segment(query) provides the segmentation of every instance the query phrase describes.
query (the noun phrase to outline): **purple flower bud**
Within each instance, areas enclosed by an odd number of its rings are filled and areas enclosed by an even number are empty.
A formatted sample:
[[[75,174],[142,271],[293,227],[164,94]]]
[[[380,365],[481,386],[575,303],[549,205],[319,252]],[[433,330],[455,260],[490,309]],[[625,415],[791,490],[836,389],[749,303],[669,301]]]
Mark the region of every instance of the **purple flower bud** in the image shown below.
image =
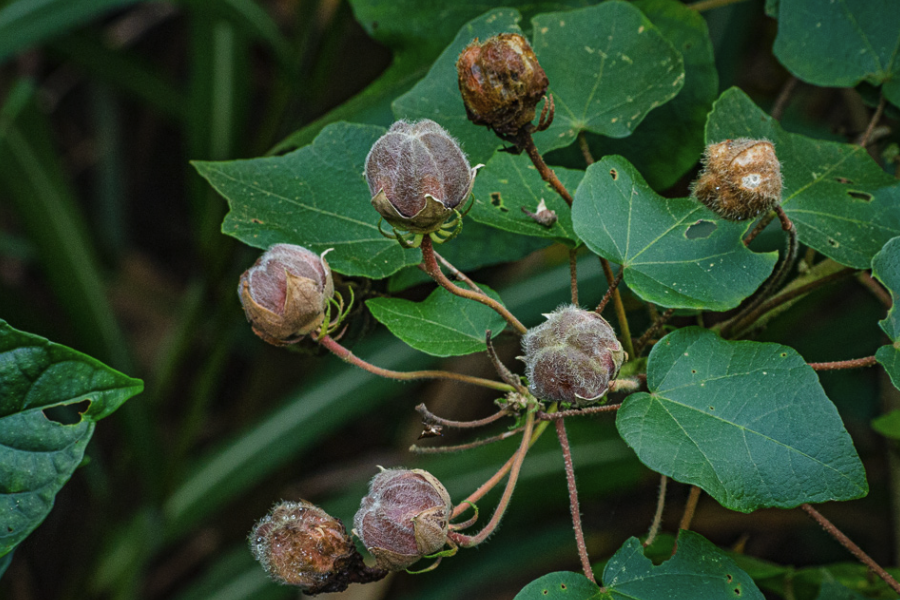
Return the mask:
[[[300,246],[288,244],[277,244],[272,246],[241,276],[238,293],[247,317],[257,335],[271,344],[282,345],[295,342],[319,327],[324,319],[325,309],[334,292],[331,270],[324,258]]]
[[[459,207],[470,195],[476,170],[472,169],[457,142],[435,122],[426,119],[413,123],[398,120],[372,147],[366,159],[365,175],[372,197],[372,204],[385,220],[399,230],[425,234],[438,230],[455,207]]]
[[[532,393],[541,400],[573,403],[578,406],[586,406],[600,399],[607,391],[611,380],[615,378],[620,367],[627,357],[608,322],[595,312],[583,310],[575,306],[563,306],[548,315],[545,323],[528,331],[522,341],[525,354],[526,371]]]
[[[300,587],[306,592],[334,591],[345,588],[346,569],[355,565],[358,554],[342,523],[311,503],[302,500],[298,502],[283,502],[275,506],[271,512],[255,525],[249,537],[250,550],[269,576],[277,582]]]
[[[368,495],[362,499],[361,506],[354,519],[354,532],[374,557],[379,567],[393,571],[404,570],[424,556],[435,553],[443,548],[447,540],[451,507],[449,494],[442,484],[428,472],[421,470],[389,469],[381,472],[372,479]]]

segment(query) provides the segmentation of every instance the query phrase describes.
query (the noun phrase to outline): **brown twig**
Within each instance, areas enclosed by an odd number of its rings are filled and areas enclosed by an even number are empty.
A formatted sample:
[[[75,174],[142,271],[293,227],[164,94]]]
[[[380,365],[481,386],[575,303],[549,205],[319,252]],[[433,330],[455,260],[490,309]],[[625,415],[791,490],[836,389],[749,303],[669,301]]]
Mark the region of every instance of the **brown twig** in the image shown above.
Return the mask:
[[[624,272],[624,268],[620,268],[619,272],[599,303],[595,310],[596,314],[601,314],[612,297],[618,286],[622,280]]]
[[[476,440],[468,443],[449,446],[419,446],[415,444],[411,445],[408,450],[413,453],[418,454],[437,454],[457,452],[476,448],[507,439],[521,432],[524,427],[520,427],[515,429],[493,436]]]
[[[548,183],[564,200],[571,208],[574,199],[552,170],[547,166],[542,157],[535,144],[531,133],[527,131],[523,131],[521,136],[522,146],[533,163],[544,181]]]
[[[557,434],[562,450],[564,461],[570,505],[570,510],[572,518],[578,552],[584,573],[587,578],[596,583],[588,555],[581,520],[578,497],[571,451],[563,419],[557,419],[555,424]]]
[[[801,504],[801,508],[808,514],[830,535],[834,538],[846,548],[861,562],[882,579],[896,592],[900,593],[900,583],[895,579],[883,568],[870,557],[858,546],[833,524],[809,504]]]
[[[871,291],[874,296],[880,300],[885,307],[891,308],[893,304],[890,294],[883,288],[881,284],[868,273],[862,270],[857,276],[858,281]]]
[[[577,306],[579,302],[578,297],[577,266],[577,250],[573,248],[569,250],[570,283],[572,304]]]
[[[885,108],[886,102],[886,98],[882,93],[877,107],[864,133],[859,142],[859,145],[864,148],[868,145],[869,140],[876,125],[881,118]]]
[[[485,379],[446,371],[430,370],[404,372],[389,370],[375,366],[356,356],[352,352],[327,335],[318,341],[321,345],[346,362],[352,364],[378,376],[398,380],[435,379],[444,379],[467,383],[501,391],[513,391],[513,387],[505,383]]]
[[[776,215],[775,211],[771,211],[763,216],[754,228],[743,241],[744,245],[747,246],[775,219]]]
[[[527,328],[500,303],[487,295],[458,287],[445,276],[438,266],[432,244],[431,239],[425,235],[422,241],[421,247],[424,267],[427,273],[440,285],[455,295],[476,301],[490,307],[503,317],[517,332],[523,335],[527,332]]]
[[[640,337],[635,344],[635,358],[639,357],[646,345],[652,337],[671,317],[675,313],[675,308],[670,308],[660,315]]]
[[[646,539],[643,544],[645,548],[651,545],[655,539],[660,529],[665,505],[667,483],[668,479],[666,475],[660,475],[660,481],[657,505],[653,520]]]
[[[808,363],[808,365],[817,371],[838,370],[865,367],[873,366],[877,364],[876,356],[869,356],[864,358],[852,359],[843,361],[839,361],[815,363]]]
[[[416,411],[426,420],[441,426],[461,429],[482,427],[492,423],[510,414],[507,410],[501,410],[485,418],[471,421],[458,421],[441,418],[428,410],[423,402],[415,407]]]
[[[589,144],[587,140],[585,131],[580,131],[577,137],[579,147],[585,160],[585,163],[589,166],[595,162],[595,160],[591,152]]]
[[[679,527],[679,530],[688,530],[694,516],[700,495],[701,489],[696,486],[692,486],[690,492]]]

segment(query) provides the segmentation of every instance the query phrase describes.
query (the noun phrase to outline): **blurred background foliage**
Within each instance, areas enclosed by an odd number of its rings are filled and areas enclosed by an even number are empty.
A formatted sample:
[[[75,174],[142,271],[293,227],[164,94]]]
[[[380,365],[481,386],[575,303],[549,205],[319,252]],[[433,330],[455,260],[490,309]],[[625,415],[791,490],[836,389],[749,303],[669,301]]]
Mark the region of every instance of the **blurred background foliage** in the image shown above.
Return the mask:
[[[449,418],[475,418],[492,412],[491,393],[448,382],[397,383],[380,380],[305,345],[286,351],[269,347],[252,335],[235,296],[236,279],[257,254],[219,232],[227,204],[190,167],[189,160],[225,160],[284,152],[310,142],[325,124],[341,119],[389,126],[391,101],[414,86],[464,23],[494,6],[515,6],[526,16],[594,3],[579,0],[482,2],[342,0],[0,0],[0,316],[15,326],[80,350],[145,381],[147,390],[98,427],[84,465],[56,498],[56,507],[42,526],[16,550],[0,583],[0,597],[21,600],[86,598],[259,599],[296,597],[295,591],[269,583],[246,549],[245,535],[275,500],[307,498],[349,523],[376,465],[426,467],[443,480],[454,497],[465,496],[507,459],[516,444],[507,442],[459,454],[419,457],[405,451],[421,431],[414,405],[427,400],[430,410]],[[460,553],[429,575],[397,577],[348,590],[346,598],[510,598],[528,581],[551,570],[578,570],[558,443],[546,435],[526,460],[521,483],[500,532],[484,548]],[[882,564],[898,564],[898,460],[868,422],[900,400],[880,368],[820,374],[827,394],[835,401],[864,460],[872,491],[867,499],[821,509]],[[595,561],[607,558],[628,536],[644,534],[654,513],[657,480],[620,441],[608,417],[569,420],[589,548]],[[861,284],[817,291],[770,323],[759,339],[791,344],[810,362],[869,356],[884,340],[876,324],[885,309]],[[528,326],[568,297],[567,252],[530,240],[513,247],[486,243],[497,232],[472,224],[446,255],[453,260],[475,246],[481,254],[471,265],[495,264],[477,273]],[[796,568],[848,560],[848,556],[798,510],[733,514],[707,498],[701,501],[693,528],[725,548]],[[769,109],[791,77],[771,54],[777,23],[765,15],[761,1],[749,1],[704,12],[715,54],[720,90],[736,84]],[[869,90],[819,88],[798,84],[782,121],[786,129],[825,139],[852,140],[866,128]],[[359,309],[347,338],[357,354],[387,368],[423,368],[440,362],[404,346]],[[596,302],[606,287],[596,258],[585,254],[580,261],[582,304]],[[443,367],[488,376],[491,368],[483,353],[444,361]],[[433,287],[408,272],[390,283],[406,297],[421,300]],[[674,483],[664,528],[674,532],[688,489]],[[804,575],[867,584],[865,573],[855,566]],[[757,564],[756,574],[781,596],[787,569]],[[518,352],[514,336],[499,338],[498,346],[510,365]],[[695,170],[660,194],[683,197]],[[576,153],[559,152],[555,163],[583,168]],[[899,139],[888,127],[874,147],[880,151]],[[633,330],[648,321],[632,302]],[[373,282],[365,293],[386,293],[388,282]],[[449,432],[443,443],[467,441],[462,433]],[[672,155],[700,149],[671,147]]]

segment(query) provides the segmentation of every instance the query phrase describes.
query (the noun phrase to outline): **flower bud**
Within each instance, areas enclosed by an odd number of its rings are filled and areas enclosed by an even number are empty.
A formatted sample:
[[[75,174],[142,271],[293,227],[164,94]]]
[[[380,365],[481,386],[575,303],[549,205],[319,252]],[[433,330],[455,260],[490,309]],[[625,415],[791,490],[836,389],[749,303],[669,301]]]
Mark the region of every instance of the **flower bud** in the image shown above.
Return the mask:
[[[348,566],[355,566],[355,558],[359,556],[352,541],[341,522],[311,503],[302,500],[298,502],[283,502],[275,506],[269,514],[256,524],[249,536],[250,550],[272,579],[280,583],[301,587],[304,592],[313,594],[325,591],[336,591],[346,588],[346,570]]]
[[[421,234],[431,233],[439,229],[449,215],[467,199],[473,186],[476,169],[471,168],[465,155],[456,141],[434,121],[425,119],[412,123],[401,121],[395,122],[386,134],[376,141],[366,159],[365,173],[375,209],[396,229]]]
[[[580,407],[589,405],[602,397],[607,391],[611,380],[615,378],[621,366],[627,357],[608,322],[595,312],[583,310],[575,306],[563,306],[546,316],[547,321],[527,332],[522,341],[525,353],[526,373],[530,383],[530,389],[535,396],[543,400],[572,403]]]
[[[271,344],[282,345],[295,342],[316,329],[323,322],[327,303],[334,293],[334,288],[331,271],[324,257],[324,253],[320,256],[300,246],[288,244],[274,244],[240,278],[238,293],[247,317],[257,335]]]
[[[740,138],[709,145],[705,151],[703,161],[704,167],[692,190],[694,196],[709,208],[723,218],[734,221],[750,219],[770,210],[780,203],[782,196],[782,179],[780,165],[772,143],[766,140]]]
[[[377,474],[370,483],[369,494],[363,498],[361,506],[354,519],[354,532],[374,557],[379,567],[392,571],[404,570],[422,557],[440,551],[447,541],[451,504],[448,492],[434,476],[424,470],[388,469]]]
[[[479,45],[477,38],[465,48],[457,61],[458,82],[469,120],[478,125],[486,125],[501,134],[514,135],[523,127],[534,120],[537,105],[546,93],[549,82],[527,40],[519,34],[504,33],[492,37]]]

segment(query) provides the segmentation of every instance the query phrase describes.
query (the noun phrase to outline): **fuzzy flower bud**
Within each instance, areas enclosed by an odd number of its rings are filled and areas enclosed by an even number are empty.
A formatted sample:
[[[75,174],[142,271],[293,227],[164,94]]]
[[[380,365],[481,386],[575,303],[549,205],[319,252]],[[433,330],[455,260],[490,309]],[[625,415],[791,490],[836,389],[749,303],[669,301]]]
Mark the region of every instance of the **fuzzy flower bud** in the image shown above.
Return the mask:
[[[277,582],[302,588],[304,592],[313,594],[326,591],[337,591],[346,587],[346,568],[355,564],[358,554],[342,523],[311,503],[302,500],[298,502],[283,502],[275,506],[269,514],[256,524],[249,536],[250,550],[269,576]]]
[[[468,118],[475,124],[488,126],[500,134],[514,135],[524,126],[534,121],[537,105],[546,93],[549,83],[547,78],[527,40],[519,34],[504,33],[490,38],[480,45],[477,38],[462,51],[457,63],[458,81]]]
[[[750,219],[770,210],[779,204],[782,198],[782,179],[780,165],[772,143],[766,140],[740,138],[709,145],[705,151],[703,161],[704,167],[692,190],[694,196],[709,208],[723,218],[734,221]]]
[[[363,498],[361,506],[354,519],[354,532],[374,557],[379,567],[392,571],[404,570],[424,556],[435,553],[443,548],[447,540],[451,507],[449,494],[442,484],[428,472],[422,470],[388,469],[377,474],[370,483],[369,494]]]
[[[274,244],[240,278],[238,293],[246,315],[256,334],[264,340],[277,346],[295,342],[316,329],[323,321],[327,303],[334,293],[334,288],[331,271],[324,258],[300,246],[288,244]]]
[[[595,312],[583,310],[575,306],[563,306],[546,316],[546,322],[528,331],[522,341],[525,354],[523,358],[532,393],[537,397],[544,400],[572,403],[580,407],[588,405],[601,398],[607,391],[611,380],[615,378],[621,366],[627,357],[608,322]]]
[[[438,230],[454,209],[461,206],[470,195],[476,170],[471,168],[465,155],[456,141],[440,125],[430,120],[425,119],[412,123],[398,120],[372,147],[366,159],[365,173],[375,209],[396,229],[424,235]]]

